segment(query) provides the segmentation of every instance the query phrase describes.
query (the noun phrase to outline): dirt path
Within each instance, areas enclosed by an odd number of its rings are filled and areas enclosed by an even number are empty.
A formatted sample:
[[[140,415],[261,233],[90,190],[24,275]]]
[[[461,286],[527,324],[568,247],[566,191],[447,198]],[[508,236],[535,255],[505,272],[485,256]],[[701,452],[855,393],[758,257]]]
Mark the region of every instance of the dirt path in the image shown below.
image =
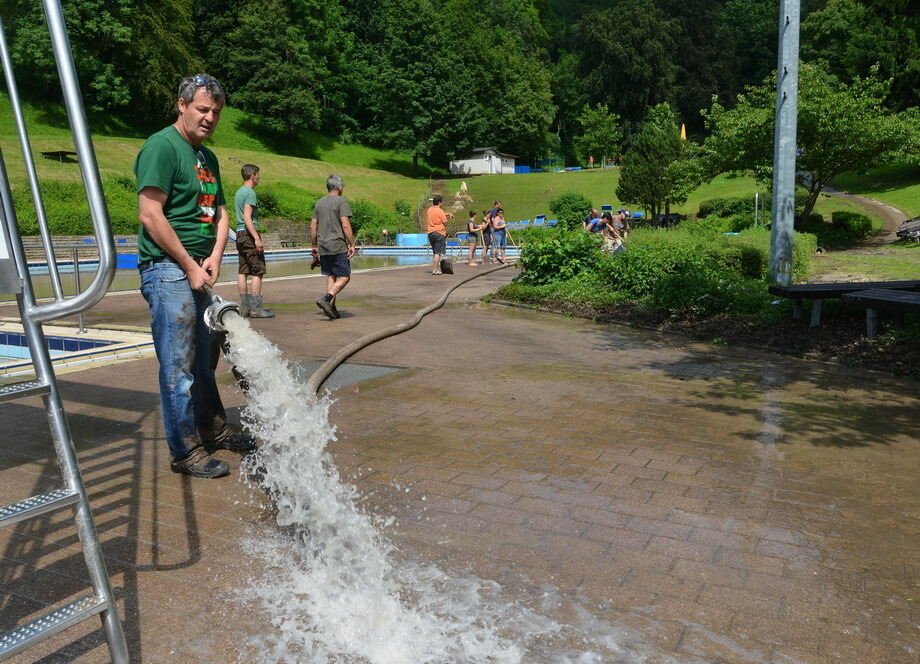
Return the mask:
[[[885,203],[865,197],[825,187],[823,191],[829,195],[846,199],[855,203],[867,211],[883,219],[883,226],[880,232],[867,240],[861,247],[866,248],[873,248],[897,241],[896,232],[900,224],[908,218],[904,212]]]

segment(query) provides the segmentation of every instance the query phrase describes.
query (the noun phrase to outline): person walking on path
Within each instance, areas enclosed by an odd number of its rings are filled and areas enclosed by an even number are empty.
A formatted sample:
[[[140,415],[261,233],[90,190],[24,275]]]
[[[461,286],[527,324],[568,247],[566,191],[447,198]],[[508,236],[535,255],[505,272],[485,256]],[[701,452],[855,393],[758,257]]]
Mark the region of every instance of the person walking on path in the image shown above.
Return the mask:
[[[138,245],[141,292],[151,310],[151,331],[159,365],[159,384],[165,436],[171,454],[171,471],[201,478],[215,478],[230,474],[229,464],[211,456],[218,448],[243,453],[255,450],[255,439],[228,426],[211,364],[216,339],[202,318],[205,310],[213,301],[208,290],[217,280],[228,235],[228,218],[216,155],[202,144],[216,129],[226,96],[217,79],[204,74],[181,79],[176,106],[176,122],[147,138],[134,163],[140,224]]]
[[[432,275],[441,275],[440,262],[441,256],[445,254],[446,249],[447,223],[448,219],[453,218],[453,215],[444,211],[441,207],[444,198],[439,194],[435,194],[432,198],[432,204],[427,211],[427,224],[428,238],[432,248],[433,254],[433,264]]]
[[[467,223],[468,241],[469,245],[468,254],[468,266],[476,266],[474,259],[478,236],[484,226],[476,223],[476,212],[471,210],[469,213],[469,218]],[[483,264],[485,261],[485,248],[483,248]]]
[[[235,193],[236,231],[236,243],[238,254],[238,287],[241,303],[241,315],[256,318],[273,318],[275,313],[262,308],[262,284],[266,268],[263,242],[257,226],[258,214],[258,203],[254,188],[260,183],[260,168],[252,164],[245,164],[240,171],[244,183]]]
[[[348,201],[343,197],[344,181],[340,176],[333,174],[327,178],[326,186],[328,193],[315,204],[310,230],[313,258],[319,260],[322,274],[326,276],[326,295],[315,303],[331,321],[340,318],[335,301],[337,296],[350,280],[351,271],[350,260],[355,255],[355,240],[350,221],[353,214]]]

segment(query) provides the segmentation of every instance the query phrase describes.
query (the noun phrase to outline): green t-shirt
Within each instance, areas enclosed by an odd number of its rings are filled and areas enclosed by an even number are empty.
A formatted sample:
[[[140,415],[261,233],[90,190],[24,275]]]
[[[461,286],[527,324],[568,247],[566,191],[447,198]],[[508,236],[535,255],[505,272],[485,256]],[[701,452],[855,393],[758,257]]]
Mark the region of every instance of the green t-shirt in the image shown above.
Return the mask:
[[[320,255],[333,255],[347,252],[348,246],[342,226],[341,217],[352,217],[353,213],[347,200],[341,196],[334,194],[328,194],[316,202],[313,215],[317,220],[317,241]]]
[[[247,230],[245,222],[244,211],[245,204],[252,206],[251,217],[254,228],[258,231],[258,206],[256,192],[250,187],[243,185],[238,190],[235,195],[236,232],[239,232]]]
[[[167,197],[163,212],[185,249],[192,257],[201,258],[209,256],[216,242],[215,218],[218,207],[225,204],[217,158],[212,151],[202,145],[196,149],[171,125],[150,137],[141,148],[134,165],[138,192],[147,187],[154,187],[166,193]],[[139,262],[166,257],[166,252],[157,245],[141,224],[138,237]]]

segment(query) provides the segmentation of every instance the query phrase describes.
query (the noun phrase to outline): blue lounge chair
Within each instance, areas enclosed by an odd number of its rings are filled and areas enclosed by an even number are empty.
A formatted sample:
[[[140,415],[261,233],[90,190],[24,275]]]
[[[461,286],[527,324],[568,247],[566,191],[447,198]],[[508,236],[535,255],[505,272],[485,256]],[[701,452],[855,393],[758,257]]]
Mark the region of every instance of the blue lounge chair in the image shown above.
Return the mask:
[[[536,217],[535,217],[533,225],[535,227],[543,227],[545,223],[546,219],[545,220],[545,215],[541,215]]]
[[[546,227],[551,228],[552,228],[558,225],[558,220],[548,220],[546,223]]]

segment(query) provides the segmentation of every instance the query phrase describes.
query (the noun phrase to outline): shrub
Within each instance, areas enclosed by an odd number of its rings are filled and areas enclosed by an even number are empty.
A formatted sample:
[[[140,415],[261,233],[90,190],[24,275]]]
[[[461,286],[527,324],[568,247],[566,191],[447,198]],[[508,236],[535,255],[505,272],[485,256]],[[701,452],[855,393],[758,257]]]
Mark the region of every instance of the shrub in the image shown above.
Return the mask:
[[[555,229],[550,229],[543,227],[529,227],[515,232],[515,237],[520,245],[524,245],[531,242],[538,241],[543,238],[556,233]]]
[[[852,235],[859,240],[865,239],[872,234],[872,220],[866,215],[854,212],[838,210],[832,213],[832,223],[836,226],[844,228]]]
[[[558,220],[561,229],[570,230],[580,228],[585,217],[589,215],[592,209],[592,202],[581,194],[576,192],[565,192],[549,201],[548,206]]]
[[[93,227],[85,191],[81,182],[76,180],[46,179],[40,185],[43,205],[51,234],[58,235],[93,235]],[[107,176],[101,180],[113,234],[132,234],[138,231],[137,197],[133,179],[125,176]],[[38,235],[40,231],[31,192],[27,185],[14,189],[12,198],[21,235]]]
[[[310,222],[314,205],[321,195],[281,181],[275,181],[260,187],[258,193],[260,212],[261,219],[278,218],[301,222]],[[228,201],[232,201],[234,189],[228,189],[225,185],[224,190]]]
[[[351,220],[352,228],[357,241],[364,243],[380,243],[383,239],[382,231],[386,229],[391,237],[395,238],[397,233],[417,233],[418,229],[414,219],[408,216],[402,216],[362,199],[357,199],[350,202],[353,213]]]
[[[742,197],[729,197],[708,199],[701,202],[697,216],[700,218],[705,218],[710,216],[727,217],[744,214],[753,222],[754,206],[754,200],[753,196],[746,196]]]
[[[840,250],[852,247],[871,233],[871,220],[863,215],[844,211],[838,211],[833,214],[834,222],[830,223],[826,222],[820,214],[812,214],[807,218],[799,222],[797,226],[800,230],[816,236],[818,246],[828,250]]]
[[[409,217],[412,212],[412,207],[405,199],[399,199],[394,202],[394,211],[398,216],[403,217]]]
[[[595,234],[585,233],[582,229],[562,232],[547,233],[530,242],[522,248],[520,260],[521,272],[516,279],[524,283],[537,285],[568,280],[583,272],[595,269],[601,259],[600,238]]]

